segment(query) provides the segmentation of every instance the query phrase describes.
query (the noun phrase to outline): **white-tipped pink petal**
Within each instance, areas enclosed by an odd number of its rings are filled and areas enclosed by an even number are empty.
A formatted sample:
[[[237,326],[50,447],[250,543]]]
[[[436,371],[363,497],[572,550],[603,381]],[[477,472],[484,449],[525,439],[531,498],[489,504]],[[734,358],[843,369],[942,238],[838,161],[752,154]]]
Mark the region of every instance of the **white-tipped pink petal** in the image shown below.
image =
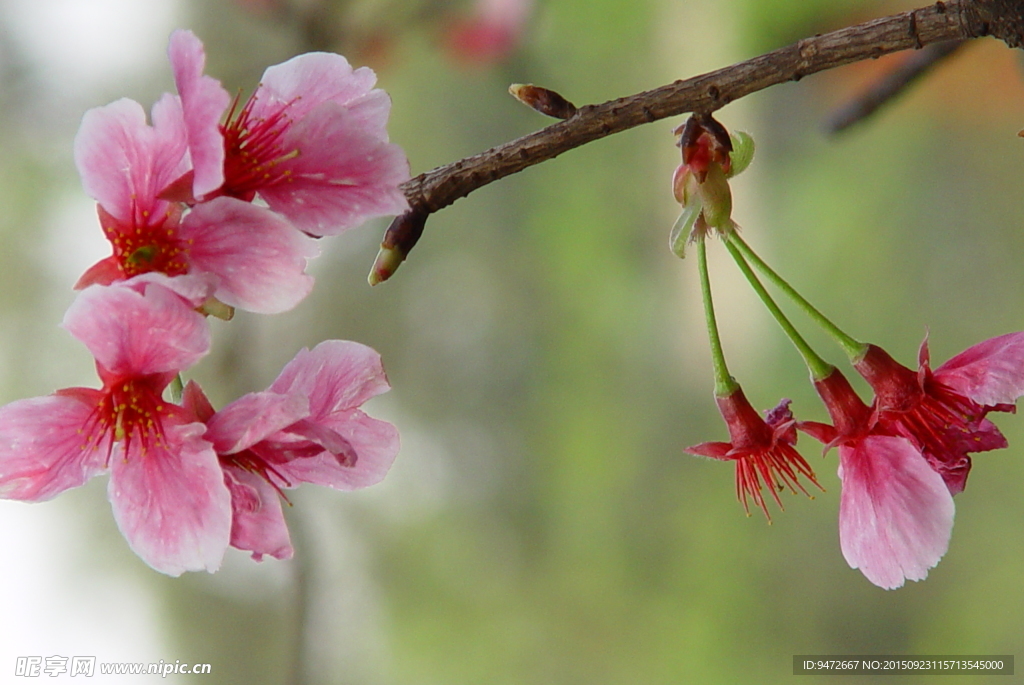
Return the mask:
[[[260,562],[265,554],[278,559],[292,558],[293,551],[287,526],[284,519],[279,495],[271,485],[255,474],[238,468],[226,468],[224,474],[231,496],[233,514],[230,545],[236,548],[252,552],[252,558]]]
[[[840,446],[840,476],[842,483],[840,510],[840,538],[843,555],[851,567],[859,569],[874,584],[886,589],[900,588],[907,579],[916,581],[924,579],[946,552],[952,529],[955,509],[952,497],[941,477],[910,442],[902,438],[869,435],[855,446]]]
[[[226,304],[257,313],[278,313],[291,309],[309,294],[313,286],[313,278],[305,273],[307,259],[316,256],[318,250],[313,241],[298,233],[286,220],[269,210],[233,198],[221,197],[199,205],[185,217],[180,230],[181,238],[189,242],[189,260],[191,268],[213,274],[219,279],[215,296]]]
[[[383,110],[378,109],[382,103],[379,96],[383,91],[373,89],[377,77],[371,69],[364,67],[354,70],[343,56],[331,53],[315,52],[297,56],[283,63],[267,69],[254,96],[253,114],[262,117],[287,105],[288,117],[294,121],[301,119],[321,103],[330,102],[345,106],[356,105],[369,96],[376,103],[372,108],[376,115],[365,120],[365,124],[377,130],[383,130],[388,116],[390,103],[386,99]]]
[[[81,292],[65,314],[63,327],[89,348],[100,367],[116,375],[139,376],[161,373],[176,373],[194,364],[208,352],[211,342],[209,329],[204,318],[173,292],[154,283],[145,286],[145,294],[141,294],[131,287],[119,284],[108,286],[92,286]]]
[[[230,95],[221,85],[219,81],[203,74],[205,66],[205,54],[202,43],[191,31],[177,30],[171,35],[168,52],[177,89],[181,100],[184,124],[194,173],[193,182],[193,195],[198,198],[219,188],[224,182],[224,141],[219,126],[222,117],[230,102]]]
[[[1024,393],[1024,331],[1002,335],[976,344],[947,361],[933,372],[935,379],[982,405],[1011,404]]]
[[[80,486],[106,468],[106,458],[109,448],[109,437],[100,431],[91,430],[91,419],[101,395],[96,390],[79,389],[66,395],[53,395],[17,401],[0,408],[0,498],[33,501],[47,500],[68,489]]]
[[[378,352],[369,347],[352,341],[329,340],[321,343],[311,350],[303,349],[285,366],[268,390],[282,394],[299,394],[309,398],[311,419],[325,418],[334,412],[356,408],[371,398],[390,389]]]
[[[335,442],[341,442],[345,447],[345,454],[337,454],[326,450],[313,457],[298,458],[274,467],[290,480],[319,484],[342,490],[354,490],[376,484],[383,479],[394,462],[400,447],[399,433],[392,424],[369,417],[358,410],[337,413],[318,423],[321,430],[335,433]],[[352,464],[351,454],[356,458]],[[317,437],[308,433],[306,437]]]
[[[373,217],[401,214],[409,207],[399,185],[409,179],[409,164],[401,148],[368,133],[364,125],[341,105],[328,102],[320,105],[286,131],[282,145],[284,149],[299,149],[300,154],[280,162],[279,170],[287,175],[287,181],[260,188],[259,192],[271,208],[285,215],[301,230],[315,236],[336,235]]]
[[[219,455],[227,455],[239,452],[305,418],[309,412],[309,403],[307,398],[297,394],[284,395],[270,392],[259,392],[245,395],[226,406],[209,419],[206,439],[213,443]]]
[[[165,421],[160,440],[152,441],[144,452],[136,442],[128,455],[117,449],[111,461],[111,475],[108,490],[116,522],[133,550],[153,568],[174,577],[186,571],[217,570],[230,540],[231,522],[231,497],[212,445],[201,438],[206,427],[201,423],[175,424]]]
[[[173,112],[176,105],[172,96],[165,96],[154,108],[154,116],[159,129],[147,125],[144,111],[138,103],[126,98],[86,112],[74,142],[74,157],[87,194],[95,199],[113,216],[123,222],[163,215],[168,203],[157,199],[161,191],[187,171],[186,143]]]

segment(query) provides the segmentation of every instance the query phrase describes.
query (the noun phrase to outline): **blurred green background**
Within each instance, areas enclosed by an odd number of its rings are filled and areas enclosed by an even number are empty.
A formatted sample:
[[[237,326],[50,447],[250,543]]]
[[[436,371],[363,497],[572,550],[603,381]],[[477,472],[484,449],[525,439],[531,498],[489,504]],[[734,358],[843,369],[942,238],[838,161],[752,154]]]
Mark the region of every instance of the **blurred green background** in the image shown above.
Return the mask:
[[[735,502],[732,466],[687,456],[683,447],[728,435],[716,411],[694,259],[677,260],[666,247],[677,208],[668,183],[679,158],[671,132],[681,118],[616,135],[481,190],[432,217],[422,240],[393,280],[371,290],[364,281],[386,223],[375,223],[322,242],[315,293],[291,313],[215,324],[214,352],[194,372],[217,406],[268,384],[298,349],[331,338],[356,339],[381,351],[394,389],[367,410],[399,425],[404,447],[384,484],[353,494],[306,486],[290,494],[295,560],[257,564],[231,549],[221,572],[170,579],[151,570],[131,553],[112,521],[102,478],[41,506],[0,501],[0,682],[13,682],[15,656],[94,654],[102,661],[206,662],[216,683],[465,684],[790,683],[794,654],[1024,654],[1024,464],[1022,419],[998,416],[1011,448],[978,456],[958,513],[950,550],[926,581],[887,593],[847,567],[838,546],[836,457],[805,438],[800,447],[827,491],[814,498],[788,497],[770,525]],[[506,95],[513,81],[550,86],[578,104],[605,101],[728,64],[812,34],[912,7],[908,3],[805,0],[538,0],[517,50],[493,64],[469,63],[445,47],[451,19],[472,11],[468,4],[406,0],[295,0],[282,12],[273,1],[5,0],[0,15],[0,402],[74,385],[97,386],[88,352],[58,327],[80,271],[107,253],[90,200],[82,192],[72,160],[72,140],[83,111],[126,95],[149,105],[173,84],[163,53],[172,28],[192,27],[208,47],[208,71],[232,90],[249,91],[266,67],[310,49],[333,49],[374,68],[394,102],[390,130],[418,173],[537,129],[549,122]],[[1024,94],[1019,55],[993,40],[977,41],[873,119],[834,139],[821,132],[827,114],[900,59],[882,59],[770,89],[724,108],[718,120],[752,133],[759,146],[754,164],[734,183],[735,217],[752,245],[842,327],[910,364],[927,333],[936,364],[979,340],[1023,328],[1024,170]],[[759,409],[788,396],[799,419],[826,420],[801,363],[717,244],[711,245],[712,279],[729,367]],[[843,356],[801,318],[795,320],[819,351],[838,365]],[[801,676],[798,682],[880,682],[886,678]],[[1012,682],[1014,677],[960,677],[957,683]],[[911,685],[932,677],[891,679]]]

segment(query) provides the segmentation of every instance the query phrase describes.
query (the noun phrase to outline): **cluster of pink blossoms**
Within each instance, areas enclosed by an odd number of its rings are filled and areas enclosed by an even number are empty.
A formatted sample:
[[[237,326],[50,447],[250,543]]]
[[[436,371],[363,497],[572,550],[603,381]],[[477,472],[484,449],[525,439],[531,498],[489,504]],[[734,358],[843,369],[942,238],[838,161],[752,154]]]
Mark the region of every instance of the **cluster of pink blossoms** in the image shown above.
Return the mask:
[[[318,253],[311,237],[337,234],[371,217],[401,213],[408,207],[398,185],[409,178],[408,164],[401,148],[389,142],[385,128],[391,103],[368,68],[353,70],[343,56],[309,53],[268,69],[255,93],[243,104],[204,72],[204,47],[191,32],[177,31],[171,37],[169,53],[178,95],[165,94],[154,106],[150,125],[140,104],[126,99],[87,112],[75,141],[75,159],[86,190],[98,203],[99,221],[114,253],[87,270],[75,287],[82,290],[65,315],[63,326],[93,354],[102,388],[66,388],[48,396],[17,401],[0,409],[0,498],[43,501],[109,471],[108,493],[116,521],[134,551],[153,568],[168,574],[218,568],[228,545],[262,556],[288,558],[293,554],[280,502],[284,490],[307,481],[345,490],[365,487],[382,479],[398,452],[398,436],[394,426],[363,414],[361,404],[389,387],[377,352],[357,343],[331,340],[299,353],[266,391],[248,394],[216,412],[194,380],[184,386],[180,404],[165,398],[165,390],[209,351],[212,342],[206,314],[236,307],[259,313],[278,313],[296,306],[313,288],[305,263]]]
[[[923,580],[947,551],[954,519],[953,496],[963,491],[972,462],[970,454],[1008,447],[1006,438],[986,416],[992,412],[1015,412],[1015,402],[1024,392],[1024,332],[1011,333],[979,343],[932,371],[926,341],[920,348],[917,371],[900,364],[878,346],[858,342],[838,329],[770,268],[743,242],[731,217],[731,192],[726,180],[748,164],[753,153],[749,137],[731,136],[711,117],[693,117],[680,130],[683,161],[673,176],[673,190],[684,210],[669,242],[679,257],[687,240],[697,242],[716,376],[716,400],[730,432],[730,442],[707,442],[688,448],[689,453],[735,463],[737,495],[749,513],[748,497],[768,515],[764,487],[781,508],[780,490],[805,491],[800,477],[820,488],[812,469],[794,447],[799,429],[838,451],[841,492],[839,519],[840,544],[846,561],[879,587],[898,588],[907,580]],[[747,279],[803,357],[833,424],[795,420],[786,399],[763,420],[748,402],[735,379],[729,376],[717,333],[704,254],[704,240],[715,229]],[[753,269],[769,279],[843,347],[853,366],[875,393],[870,406],[862,401],[842,374],[813,351],[764,288]]]

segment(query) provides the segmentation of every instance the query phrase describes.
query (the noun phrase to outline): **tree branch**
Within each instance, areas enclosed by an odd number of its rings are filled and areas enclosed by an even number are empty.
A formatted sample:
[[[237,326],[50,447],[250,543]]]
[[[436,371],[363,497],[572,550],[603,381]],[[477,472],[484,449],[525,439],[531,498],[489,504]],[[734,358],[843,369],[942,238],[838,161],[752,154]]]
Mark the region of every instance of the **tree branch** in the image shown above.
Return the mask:
[[[1019,0],[954,0],[866,22],[810,38],[740,63],[634,95],[599,104],[579,107],[573,116],[515,140],[421,174],[401,185],[412,208],[389,227],[370,278],[371,284],[387,279],[420,237],[426,217],[483,186],[585,144],[640,125],[691,112],[709,114],[738,99],[771,86],[858,61],[944,41],[970,39],[991,34],[1015,48],[1024,44],[1024,3]]]
[[[939,63],[957,52],[965,43],[961,41],[947,41],[926,46],[872,84],[850,101],[839,108],[829,117],[826,127],[827,133],[836,134],[869,117],[885,104],[896,98]]]

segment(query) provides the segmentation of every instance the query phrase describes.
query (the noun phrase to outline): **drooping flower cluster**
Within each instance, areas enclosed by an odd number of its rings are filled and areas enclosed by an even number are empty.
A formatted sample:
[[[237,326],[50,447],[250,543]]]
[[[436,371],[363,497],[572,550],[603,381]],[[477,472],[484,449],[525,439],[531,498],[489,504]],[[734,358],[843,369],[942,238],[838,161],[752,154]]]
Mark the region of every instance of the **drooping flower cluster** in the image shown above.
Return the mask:
[[[967,350],[932,372],[928,365],[926,344],[922,345],[919,373],[896,363],[881,348],[870,346],[863,360],[854,365],[876,393],[871,407],[865,405],[838,370],[815,384],[834,425],[802,421],[798,427],[830,447],[837,447],[840,461],[839,474],[843,485],[840,507],[840,541],[845,559],[875,584],[889,589],[901,586],[905,579],[922,580],[945,554],[952,531],[955,506],[952,497],[963,490],[971,461],[969,454],[1008,446],[1004,437],[984,415],[992,411],[1013,411],[1013,403],[1024,391],[1024,332],[985,341]]]
[[[893,590],[908,580],[923,580],[947,551],[955,512],[953,496],[963,491],[971,465],[971,454],[1007,447],[1007,440],[987,416],[990,412],[1014,412],[1014,403],[1024,392],[1024,333],[1011,333],[979,343],[932,371],[926,342],[920,348],[917,371],[901,365],[878,346],[860,343],[838,329],[770,268],[741,239],[731,218],[731,193],[726,179],[751,160],[746,153],[739,165],[732,155],[735,142],[716,121],[707,117],[693,117],[681,131],[682,163],[673,177],[673,190],[684,211],[670,238],[673,251],[680,256],[688,234],[700,246],[700,268],[716,375],[716,399],[731,436],[730,443],[704,443],[686,450],[694,454],[736,462],[736,490],[746,510],[749,496],[768,514],[761,488],[767,487],[781,508],[778,490],[804,490],[796,480],[800,474],[817,486],[812,470],[794,449],[796,428],[838,450],[842,488],[839,518],[840,543],[846,561],[878,586]],[[703,246],[710,227],[716,228],[740,269],[804,359],[833,424],[794,420],[786,402],[763,419],[757,416],[726,369],[713,312]],[[862,401],[843,375],[812,350],[761,284],[751,265],[793,300],[843,348],[856,370],[876,394],[870,406]]]
[[[399,185],[408,178],[408,164],[400,148],[389,142],[385,128],[391,103],[368,68],[354,70],[338,55],[309,53],[267,70],[259,87],[243,105],[204,72],[203,45],[187,30],[172,34],[169,52],[178,94],[166,94],[153,106],[150,124],[141,105],[126,98],[87,112],[75,141],[75,158],[86,192],[97,201],[100,225],[114,253],[88,269],[75,286],[80,290],[62,325],[93,353],[102,388],[67,388],[46,397],[21,400],[0,408],[0,498],[44,501],[101,473],[110,473],[108,493],[117,523],[134,551],[155,569],[175,576],[190,570],[217,570],[227,546],[284,559],[293,554],[279,498],[302,481],[353,490],[380,481],[398,452],[395,427],[365,415],[358,407],[389,387],[377,353],[357,343],[331,340],[297,354],[267,391],[248,395],[216,412],[195,382],[190,380],[179,403],[166,397],[170,385],[181,389],[181,374],[208,353],[212,342],[205,314],[229,315],[232,306],[266,314],[294,308],[313,288],[305,263],[318,252],[311,237],[337,234],[371,217],[399,213],[407,207]]]

